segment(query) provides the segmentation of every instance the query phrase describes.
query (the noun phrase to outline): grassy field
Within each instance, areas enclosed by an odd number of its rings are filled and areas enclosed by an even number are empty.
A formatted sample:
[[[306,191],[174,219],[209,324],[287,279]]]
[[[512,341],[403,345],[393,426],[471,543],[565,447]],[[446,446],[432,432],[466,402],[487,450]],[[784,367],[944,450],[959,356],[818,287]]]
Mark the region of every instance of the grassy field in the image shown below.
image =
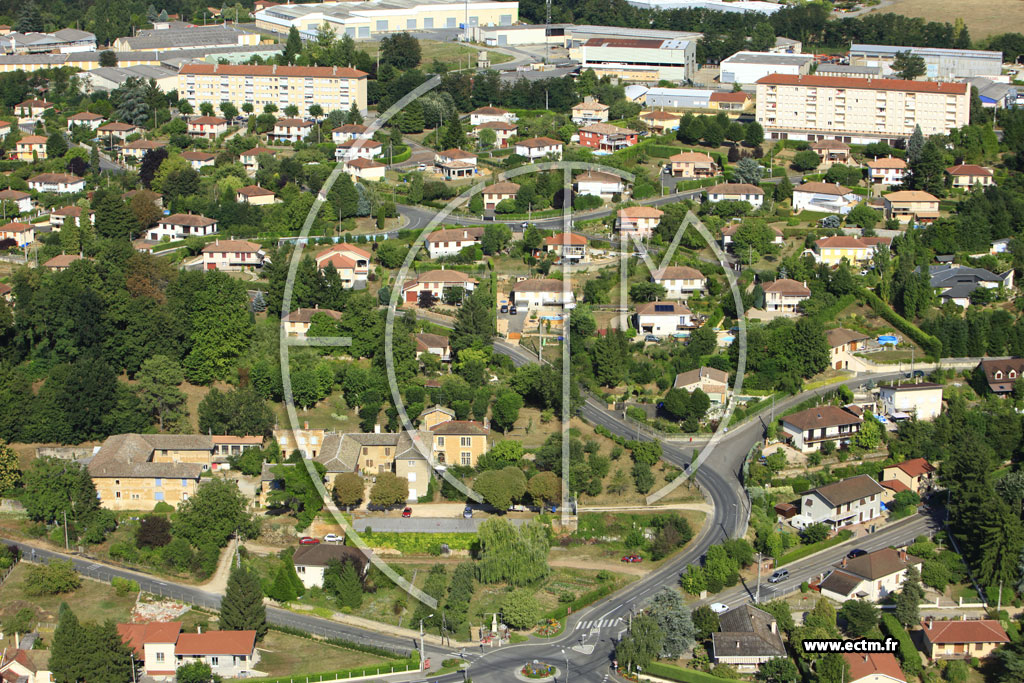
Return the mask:
[[[273,676],[314,674],[320,672],[372,665],[385,660],[366,653],[345,649],[333,645],[270,630],[259,646],[261,660],[258,666],[259,670]]]
[[[480,52],[477,48],[464,44],[452,41],[436,41],[420,39],[421,56],[420,67],[427,67],[431,66],[435,59],[447,65],[451,68],[466,68],[466,56],[470,55],[470,66],[476,66],[476,55]],[[492,64],[500,64],[511,60],[513,56],[488,49],[487,52]],[[365,51],[372,57],[377,57],[380,43],[367,41],[359,44],[358,48]]]
[[[21,563],[13,571],[6,581],[0,587],[0,619],[11,616],[21,609],[28,607],[34,611],[38,620],[55,622],[60,604],[65,601],[71,606],[79,620],[83,622],[101,622],[110,619],[117,621],[124,621],[129,617],[136,598],[135,592],[119,598],[111,585],[83,578],[81,587],[75,592],[61,595],[47,596],[28,596],[25,591],[25,581],[31,564]]]
[[[1024,21],[1024,3],[1008,0],[971,0],[968,4],[954,0],[891,0],[891,2],[884,2],[877,12],[891,12],[913,17],[921,17],[928,21],[955,23],[956,18],[962,18],[966,24],[972,40],[976,41],[981,38],[1014,30]]]

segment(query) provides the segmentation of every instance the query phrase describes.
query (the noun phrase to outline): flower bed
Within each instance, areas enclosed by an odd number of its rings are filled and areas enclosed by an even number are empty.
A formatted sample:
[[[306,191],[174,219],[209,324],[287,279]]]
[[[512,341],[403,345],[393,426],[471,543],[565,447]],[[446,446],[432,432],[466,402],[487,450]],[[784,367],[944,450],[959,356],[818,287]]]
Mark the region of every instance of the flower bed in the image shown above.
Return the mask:
[[[553,677],[557,671],[554,666],[540,662],[534,661],[523,666],[520,673],[527,678],[534,679],[545,679]]]
[[[561,623],[558,619],[548,618],[537,628],[536,635],[549,637],[558,634],[562,627]]]

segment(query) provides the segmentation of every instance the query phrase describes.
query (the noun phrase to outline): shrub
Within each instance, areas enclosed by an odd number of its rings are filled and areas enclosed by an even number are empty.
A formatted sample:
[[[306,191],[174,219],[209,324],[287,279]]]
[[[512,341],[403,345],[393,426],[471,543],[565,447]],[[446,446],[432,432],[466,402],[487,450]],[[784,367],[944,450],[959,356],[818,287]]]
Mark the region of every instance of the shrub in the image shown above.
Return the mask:
[[[81,578],[75,570],[71,560],[51,560],[45,565],[34,565],[29,568],[29,573],[25,580],[25,593],[31,596],[53,595],[72,592],[78,589],[81,585]]]
[[[118,596],[123,596],[140,591],[140,587],[137,581],[120,577],[113,577],[111,580],[111,584]]]

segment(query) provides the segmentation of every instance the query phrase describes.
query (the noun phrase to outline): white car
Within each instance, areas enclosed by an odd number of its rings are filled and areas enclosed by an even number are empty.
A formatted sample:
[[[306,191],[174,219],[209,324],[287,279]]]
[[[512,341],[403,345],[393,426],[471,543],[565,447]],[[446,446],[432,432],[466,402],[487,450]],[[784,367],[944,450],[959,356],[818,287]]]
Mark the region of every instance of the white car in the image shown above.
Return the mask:
[[[324,537],[324,541],[330,543],[334,543],[343,542],[344,537],[332,533],[328,534]]]
[[[712,603],[709,607],[714,613],[719,614],[726,612],[730,609],[726,604],[722,603]]]

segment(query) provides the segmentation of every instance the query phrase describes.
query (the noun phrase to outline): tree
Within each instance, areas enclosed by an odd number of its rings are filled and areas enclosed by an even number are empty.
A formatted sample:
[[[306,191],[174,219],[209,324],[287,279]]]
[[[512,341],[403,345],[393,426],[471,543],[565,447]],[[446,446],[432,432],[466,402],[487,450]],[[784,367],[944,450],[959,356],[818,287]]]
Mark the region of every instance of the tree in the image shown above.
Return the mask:
[[[241,538],[254,538],[259,532],[260,524],[258,519],[247,514],[248,501],[238,488],[236,481],[214,478],[201,485],[195,494],[180,503],[172,519],[172,528],[175,536],[183,538],[196,547],[201,547],[205,544],[212,544],[217,547],[224,547],[230,537],[237,532]]]
[[[221,676],[213,673],[210,665],[205,662],[197,660],[178,667],[175,674],[177,683],[218,683],[222,680]]]
[[[298,596],[295,587],[292,581],[287,566],[281,565],[278,569],[274,579],[267,592],[267,596],[280,603],[284,603],[293,600]]]
[[[47,138],[46,151],[48,159],[57,159],[63,157],[68,151],[68,144],[62,132],[54,132]]]
[[[297,27],[293,25],[290,29],[286,41],[285,48],[282,54],[283,61],[288,64],[294,64],[297,58],[302,53],[302,41],[299,33]]]
[[[683,600],[681,595],[671,588],[665,587],[655,594],[646,612],[652,616],[664,635],[661,649],[658,656],[667,659],[675,659],[691,649],[695,641],[697,630],[692,621],[690,609]]]
[[[220,626],[222,630],[255,630],[260,641],[267,631],[266,612],[263,602],[263,594],[258,576],[243,566],[239,567],[233,565],[230,573],[226,590],[220,606]]]
[[[165,429],[165,422],[183,417],[179,410],[185,405],[186,397],[177,387],[184,381],[184,375],[180,365],[175,361],[164,355],[158,354],[145,360],[136,376],[140,399],[147,412],[156,419],[161,430]]]
[[[503,251],[507,246],[511,240],[511,231],[507,225],[503,223],[491,223],[485,226],[482,238],[481,245],[484,254],[491,255],[497,254]]]
[[[528,483],[528,490],[535,503],[539,505],[549,504],[557,502],[561,500],[562,490],[561,479],[553,472],[541,472],[533,476]]]
[[[883,437],[883,429],[881,423],[868,411],[864,416],[860,430],[854,435],[853,439],[855,444],[860,447],[869,450],[877,448],[881,444]]]
[[[8,446],[5,442],[0,441],[0,495],[4,495],[8,492],[12,491],[22,482],[22,473],[17,455],[13,449]]]
[[[198,410],[199,431],[205,433],[228,434],[238,436],[270,434],[275,421],[274,414],[262,396],[253,388],[235,389],[229,392],[222,393],[214,386],[199,405]]]
[[[33,565],[29,567],[24,583],[25,593],[30,596],[47,596],[73,592],[81,586],[81,578],[76,571],[71,560],[50,559],[46,565]]]
[[[808,149],[797,152],[794,156],[791,165],[795,170],[803,172],[814,170],[820,165],[821,159],[819,155],[812,150]]]
[[[519,416],[519,411],[524,406],[523,398],[517,393],[509,389],[501,389],[496,397],[492,409],[492,416],[495,426],[506,434],[514,425]]]
[[[865,202],[861,202],[851,210],[847,217],[847,223],[859,226],[866,231],[872,231],[881,219],[879,212],[873,209]]]
[[[944,153],[940,144],[933,139],[927,139],[916,158],[907,164],[911,174],[905,181],[905,185],[914,190],[921,190],[940,197],[945,192],[945,162]],[[908,157],[910,155],[908,142]]]
[[[359,575],[353,562],[342,562],[333,558],[328,564],[324,577],[324,588],[338,600],[340,606],[355,609],[361,605],[363,597],[363,587]]]
[[[332,496],[336,504],[340,507],[346,509],[359,504],[362,500],[365,494],[365,487],[364,480],[357,474],[352,472],[339,474],[335,478],[332,492]]]
[[[517,527],[501,517],[493,517],[484,521],[478,529],[479,547],[478,579],[484,583],[507,583],[513,586],[523,586],[533,583],[548,574],[547,556],[549,544],[546,528],[536,521]]]
[[[910,50],[899,52],[895,55],[891,67],[898,78],[908,80],[913,80],[925,74],[927,70],[925,61],[923,57],[913,54]]]
[[[494,329],[491,314],[493,303],[486,287],[481,286],[474,289],[457,313],[452,334],[450,340],[452,351],[458,353],[467,348],[482,348],[488,345],[494,334]]]
[[[782,202],[792,198],[794,187],[788,177],[784,175],[780,181],[776,184],[775,188],[774,197],[776,202]]]
[[[631,285],[629,292],[629,297],[635,302],[651,302],[666,296],[666,290],[663,286],[651,281],[642,281]]]
[[[765,681],[769,683],[797,683],[801,678],[799,671],[795,663],[791,659],[779,657],[771,659],[761,664],[755,677],[759,681]]]
[[[527,480],[522,470],[514,466],[510,466],[499,470],[488,470],[481,473],[474,482],[474,489],[482,495],[486,501],[499,511],[505,511],[514,502],[522,498],[527,490]]]
[[[116,67],[118,63],[118,58],[116,52],[109,50],[100,51],[99,58],[99,67]]]
[[[518,589],[507,594],[501,603],[502,621],[511,628],[522,630],[531,628],[536,625],[541,615],[541,607],[533,591],[525,589]]]
[[[380,63],[390,65],[401,71],[406,71],[417,68],[421,60],[421,51],[418,39],[405,32],[391,34],[383,38],[380,42]]]
[[[904,626],[910,626],[918,623],[920,619],[919,612],[919,605],[924,597],[924,590],[920,584],[920,573],[912,566],[908,568],[906,577],[900,591],[896,596],[894,602],[895,607],[893,613],[896,619]]]
[[[323,507],[323,501],[316,484],[323,476],[325,469],[321,463],[313,461],[313,465],[317,474],[317,482],[311,477],[304,466],[291,466],[279,465],[272,468],[275,479],[282,482],[282,486],[271,491],[267,501],[269,507],[280,507],[290,510],[296,516],[296,528],[304,529],[310,524]]]
[[[409,489],[407,480],[389,472],[377,474],[377,479],[370,491],[369,497],[373,504],[387,507],[404,503],[408,498]]]
[[[754,120],[746,126],[744,142],[747,146],[753,147],[757,147],[763,144],[764,140],[764,131],[762,126]]]
[[[733,169],[736,179],[740,182],[757,186],[760,183],[764,170],[762,166],[753,159],[749,157],[744,157],[737,162]]]
[[[458,119],[453,117],[447,121],[441,131],[438,140],[440,150],[445,150],[464,147],[467,143],[466,135],[461,123]]]
[[[172,540],[170,519],[162,515],[147,515],[141,519],[136,534],[135,542],[137,547],[157,548],[165,546]]]
[[[58,614],[58,623],[53,636],[49,666],[54,675],[55,680],[61,683],[83,680],[82,669],[85,658],[84,648],[85,646],[83,629],[76,616],[66,603],[62,601]]]
[[[821,542],[827,539],[830,533],[829,527],[823,523],[816,523],[805,527],[801,534],[801,539],[804,544],[812,544]]]
[[[614,654],[621,665],[631,672],[634,668],[646,669],[662,649],[664,637],[664,633],[653,617],[647,614],[643,614],[634,619],[628,635],[619,642]]]
[[[80,463],[49,457],[36,458],[24,475],[24,492],[21,498],[30,519],[48,524],[63,523],[65,513],[69,523],[73,525],[80,519],[85,519],[87,515],[98,507],[96,489],[88,472]]]
[[[921,127],[917,124],[911,137],[908,139],[906,147],[906,156],[908,163],[916,161],[919,157],[924,146],[925,140]]]
[[[862,600],[847,600],[839,611],[838,615],[845,620],[847,633],[854,637],[866,637],[878,627],[880,612],[876,606],[869,602]]]

